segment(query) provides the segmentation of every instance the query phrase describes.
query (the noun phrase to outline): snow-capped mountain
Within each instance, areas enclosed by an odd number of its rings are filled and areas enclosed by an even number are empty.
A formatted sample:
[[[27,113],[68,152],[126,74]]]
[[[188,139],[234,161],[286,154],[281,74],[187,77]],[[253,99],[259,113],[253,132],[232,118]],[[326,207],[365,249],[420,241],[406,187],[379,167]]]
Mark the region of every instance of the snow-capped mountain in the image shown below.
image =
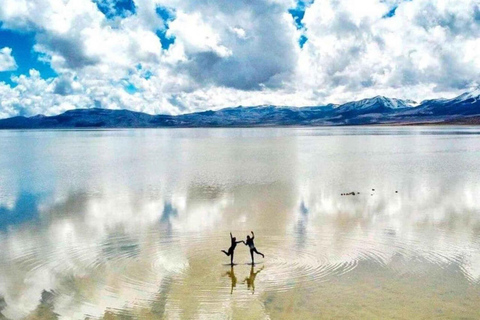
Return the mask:
[[[346,103],[341,105],[328,104],[324,106],[292,107],[267,105],[248,107],[233,107],[212,111],[212,110],[174,116],[168,115],[153,115],[125,110],[113,110],[93,108],[71,110],[56,116],[15,117],[0,120],[0,129],[17,128],[122,128],[151,127],[217,127],[240,126],[277,126],[300,125],[308,126],[325,125],[345,125],[422,123],[457,123],[480,124],[480,87],[451,99],[444,99],[426,100],[417,105],[414,101],[397,99],[380,96]]]
[[[473,89],[468,92],[464,93],[457,97],[452,100],[461,101],[472,103],[475,103],[479,101],[480,99],[480,87],[478,87]]]
[[[404,100],[392,98],[381,96],[376,96],[376,97],[364,99],[357,101],[349,102],[341,105],[337,108],[343,111],[349,111],[356,110],[354,111],[367,110],[380,110],[385,108],[389,109],[393,109],[410,108],[416,106],[415,102],[411,100]]]
[[[417,110],[416,109],[418,115],[445,116],[451,117],[466,116],[478,115],[480,108],[480,88],[476,88],[451,99],[441,99],[427,100],[423,101]]]

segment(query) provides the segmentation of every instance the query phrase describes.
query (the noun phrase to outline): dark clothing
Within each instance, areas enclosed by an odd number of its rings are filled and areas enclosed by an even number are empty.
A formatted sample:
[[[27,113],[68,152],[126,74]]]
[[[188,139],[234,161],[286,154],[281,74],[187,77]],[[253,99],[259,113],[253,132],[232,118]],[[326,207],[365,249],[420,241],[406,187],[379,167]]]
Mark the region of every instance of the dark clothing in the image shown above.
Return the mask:
[[[252,263],[253,266],[254,262],[254,257],[253,253],[255,253],[261,255],[263,258],[264,256],[264,254],[256,250],[254,243],[254,236],[252,232],[252,237],[247,236],[247,238],[245,242],[245,245],[249,246]]]
[[[237,243],[243,242],[242,241],[238,241],[238,242],[233,239],[231,239],[231,246],[229,250],[229,251],[232,250],[232,251],[235,250],[235,249],[237,245]]]
[[[246,243],[246,245],[248,245],[250,249],[254,249],[255,248],[254,241],[253,243],[254,238],[247,238]]]
[[[236,241],[235,237],[234,239],[233,237],[231,240],[231,245],[229,249],[228,250],[227,256],[231,255],[234,251],[238,243],[245,242],[243,241]]]
[[[231,244],[233,245],[228,249],[228,252],[226,252],[223,250],[221,251],[225,252],[226,255],[229,256],[233,254],[236,246],[236,242],[235,244]]]
[[[221,250],[222,252],[226,254],[226,255],[231,257],[231,265],[233,265],[233,263],[234,251],[238,243],[245,242],[243,241],[236,241],[236,238],[234,237],[230,234],[231,238],[231,245],[229,249],[228,248],[228,252],[224,250]]]

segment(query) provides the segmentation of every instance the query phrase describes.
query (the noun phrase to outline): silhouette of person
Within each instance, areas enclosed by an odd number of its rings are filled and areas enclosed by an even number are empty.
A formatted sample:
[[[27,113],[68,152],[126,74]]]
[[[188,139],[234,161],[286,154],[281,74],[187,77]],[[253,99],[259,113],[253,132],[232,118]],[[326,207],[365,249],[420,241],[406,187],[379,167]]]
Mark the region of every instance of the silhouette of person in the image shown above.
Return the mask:
[[[263,270],[264,266],[256,272],[254,272],[254,266],[252,265],[250,270],[250,274],[248,278],[247,276],[243,282],[243,283],[247,283],[247,288],[252,290],[252,294],[254,294],[255,288],[255,279],[258,273]]]
[[[230,271],[228,271],[224,274],[227,275],[231,280],[231,294],[233,294],[233,288],[236,287],[237,281],[237,279],[234,272],[234,267],[232,264],[231,267]]]
[[[230,231],[231,243],[231,245],[229,249],[228,248],[228,252],[224,250],[221,250],[222,252],[226,254],[226,255],[231,257],[231,265],[233,265],[234,253],[235,248],[238,243],[246,243],[242,240],[240,241],[236,241],[236,237],[233,237]]]
[[[251,231],[252,236],[251,239],[249,235],[247,235],[246,243],[245,241],[244,244],[249,246],[250,250],[250,253],[252,261],[252,267],[254,264],[254,256],[253,254],[254,252],[262,256],[262,258],[264,258],[264,254],[260,252],[256,249],[253,241],[255,236],[254,235],[253,231]]]

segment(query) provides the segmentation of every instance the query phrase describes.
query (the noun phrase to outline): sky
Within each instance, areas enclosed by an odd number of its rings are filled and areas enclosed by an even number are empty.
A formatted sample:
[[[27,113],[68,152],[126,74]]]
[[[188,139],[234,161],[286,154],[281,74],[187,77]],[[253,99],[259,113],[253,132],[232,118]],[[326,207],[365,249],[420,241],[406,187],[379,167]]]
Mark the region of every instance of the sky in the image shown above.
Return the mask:
[[[480,0],[208,0],[1,0],[0,13],[0,118],[41,114],[54,115],[70,109],[97,107],[116,109],[127,109],[155,114],[178,114],[226,107],[270,104],[293,106],[307,106],[346,102],[379,95],[418,101],[435,98],[455,96],[480,86]]]

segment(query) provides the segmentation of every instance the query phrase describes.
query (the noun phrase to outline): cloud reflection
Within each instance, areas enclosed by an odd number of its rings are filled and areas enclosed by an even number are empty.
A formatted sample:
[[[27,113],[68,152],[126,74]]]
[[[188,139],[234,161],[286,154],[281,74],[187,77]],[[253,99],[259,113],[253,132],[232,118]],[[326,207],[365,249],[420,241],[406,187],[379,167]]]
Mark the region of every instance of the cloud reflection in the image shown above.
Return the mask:
[[[303,129],[283,135],[276,129],[269,131],[203,131],[189,138],[188,131],[155,131],[150,135],[120,131],[116,137],[109,133],[68,133],[61,137],[84,147],[86,156],[78,159],[48,147],[59,136],[48,134],[43,146],[36,149],[40,158],[42,148],[55,155],[59,163],[39,168],[30,182],[20,175],[22,168],[3,168],[5,179],[0,181],[0,190],[10,190],[0,209],[0,310],[9,319],[54,315],[65,318],[106,317],[113,315],[129,315],[133,317],[202,318],[216,313],[232,317],[250,311],[251,317],[275,317],[274,298],[285,294],[287,299],[312,295],[311,305],[305,302],[306,310],[319,302],[315,298],[326,283],[345,285],[352,291],[361,289],[366,275],[379,279],[418,279],[431,284],[439,273],[447,284],[470,286],[470,293],[477,294],[480,277],[480,203],[480,178],[477,171],[479,146],[473,144],[470,135],[452,143],[449,136],[403,135],[394,138],[380,135],[358,135],[319,136]],[[256,245],[266,256],[260,268],[250,269],[248,250],[241,245],[234,256],[239,265],[229,271],[219,250],[228,244],[230,230],[241,239],[253,228]],[[121,153],[127,141],[133,152]],[[38,163],[39,159],[25,158],[27,165]],[[361,192],[353,196],[340,196],[349,191]],[[19,192],[29,185],[32,192]],[[391,139],[395,140],[394,147],[387,146]]]

